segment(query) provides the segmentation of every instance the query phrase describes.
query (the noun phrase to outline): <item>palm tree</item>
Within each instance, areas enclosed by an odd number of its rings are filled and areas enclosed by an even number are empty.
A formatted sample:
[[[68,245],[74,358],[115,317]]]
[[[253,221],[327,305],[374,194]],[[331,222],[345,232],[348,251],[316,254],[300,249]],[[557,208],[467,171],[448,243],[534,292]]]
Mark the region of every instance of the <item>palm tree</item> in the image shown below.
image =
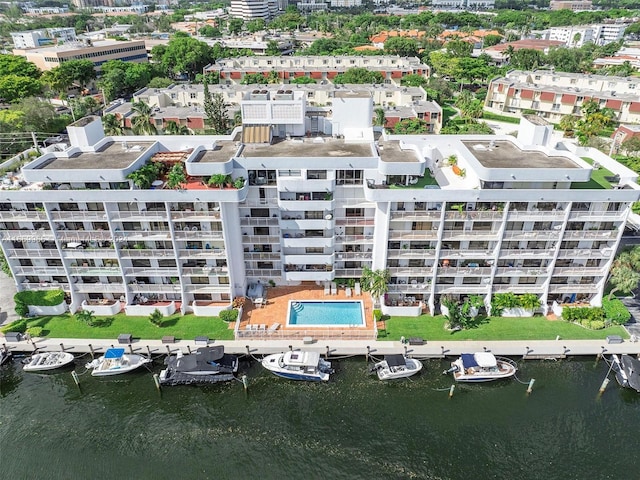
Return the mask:
[[[167,187],[172,189],[176,189],[181,188],[182,184],[186,183],[186,177],[183,164],[181,163],[176,163],[172,168],[167,176]]]
[[[124,129],[121,120],[113,114],[107,114],[102,117],[103,127],[106,135],[111,136],[122,136],[124,133]]]
[[[514,47],[512,45],[508,45],[506,49],[503,51],[503,55],[508,63],[509,63],[515,51]]]
[[[374,124],[376,126],[380,126],[384,127],[386,124],[386,118],[384,109],[380,107],[379,107],[374,110],[375,115]]]
[[[380,297],[386,293],[388,289],[388,283],[390,279],[390,274],[388,269],[371,270],[369,267],[365,266],[360,281],[363,290],[370,293],[375,304],[378,304]]]
[[[155,135],[157,132],[156,128],[153,124],[152,111],[151,107],[142,101],[137,102],[133,102],[131,109],[135,115],[132,120],[132,130],[137,135]]]
[[[174,121],[168,121],[164,130],[164,133],[168,135],[190,135],[191,133],[189,128],[185,125],[179,124]]]
[[[241,126],[242,124],[242,114],[241,110],[238,110],[234,112],[233,120],[234,124],[234,126]]]
[[[613,287],[609,294],[609,300],[613,295],[613,293],[617,291],[630,292],[636,289],[640,283],[640,247],[636,246],[632,250],[623,252],[614,260],[611,269],[609,281]]]

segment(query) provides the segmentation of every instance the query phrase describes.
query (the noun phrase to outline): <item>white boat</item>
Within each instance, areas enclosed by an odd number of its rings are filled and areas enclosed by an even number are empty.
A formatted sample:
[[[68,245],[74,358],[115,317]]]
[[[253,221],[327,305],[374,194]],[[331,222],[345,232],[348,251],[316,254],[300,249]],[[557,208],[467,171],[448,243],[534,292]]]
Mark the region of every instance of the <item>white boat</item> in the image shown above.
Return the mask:
[[[328,381],[333,371],[331,368],[331,363],[321,358],[318,352],[300,351],[287,351],[287,352],[269,355],[263,358],[262,365],[276,375],[285,378],[293,380],[314,381]]]
[[[446,373],[453,373],[454,379],[459,382],[484,382],[511,377],[517,372],[517,365],[513,360],[502,357],[497,357],[488,352],[477,352],[472,354],[464,353],[456,361],[452,362],[451,367]]]
[[[7,361],[11,358],[12,354],[9,350],[3,347],[0,347],[0,365],[4,364]]]
[[[45,352],[41,353],[35,354],[25,360],[23,371],[30,372],[47,371],[63,367],[73,363],[74,357],[71,353],[63,352]]]
[[[392,355],[386,355],[382,361],[376,363],[372,369],[377,373],[379,379],[382,380],[396,379],[409,377],[419,372],[423,367],[422,361],[407,357],[401,354],[394,354]]]
[[[151,362],[151,359],[138,354],[125,354],[124,348],[111,348],[106,351],[104,355],[94,360],[86,365],[86,369],[93,369],[92,376],[110,376],[129,372],[135,370],[141,366]]]
[[[629,355],[624,354],[620,357],[614,353],[611,357],[611,367],[615,374],[618,384],[626,388],[630,388],[640,392],[640,360],[636,359]]]

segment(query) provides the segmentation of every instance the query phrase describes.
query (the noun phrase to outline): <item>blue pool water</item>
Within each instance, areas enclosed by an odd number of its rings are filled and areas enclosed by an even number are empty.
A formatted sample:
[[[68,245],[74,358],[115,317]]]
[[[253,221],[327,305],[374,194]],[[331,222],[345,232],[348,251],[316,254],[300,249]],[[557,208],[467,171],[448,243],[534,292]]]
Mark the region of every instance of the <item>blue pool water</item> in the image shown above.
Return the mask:
[[[364,326],[363,306],[361,301],[290,301],[287,325],[294,326]]]

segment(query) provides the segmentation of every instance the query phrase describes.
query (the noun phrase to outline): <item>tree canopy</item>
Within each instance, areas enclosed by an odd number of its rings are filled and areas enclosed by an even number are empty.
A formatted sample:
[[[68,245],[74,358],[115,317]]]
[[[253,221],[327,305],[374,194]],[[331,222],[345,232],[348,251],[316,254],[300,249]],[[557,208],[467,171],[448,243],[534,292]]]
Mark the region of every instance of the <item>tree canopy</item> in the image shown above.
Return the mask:
[[[338,74],[334,79],[334,83],[339,84],[380,84],[384,82],[384,79],[381,73],[376,71],[371,71],[362,67],[355,67],[348,70],[341,74]]]

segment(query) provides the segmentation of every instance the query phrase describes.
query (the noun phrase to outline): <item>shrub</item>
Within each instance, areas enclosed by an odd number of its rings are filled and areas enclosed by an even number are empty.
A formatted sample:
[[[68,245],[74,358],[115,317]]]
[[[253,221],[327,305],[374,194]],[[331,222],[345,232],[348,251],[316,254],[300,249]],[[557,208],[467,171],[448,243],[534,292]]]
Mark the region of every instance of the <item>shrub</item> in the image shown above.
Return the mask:
[[[375,321],[378,322],[381,320],[382,316],[382,311],[379,309],[374,309],[373,312],[373,316]]]
[[[569,308],[565,307],[563,310],[563,318],[567,321],[577,323],[587,328],[594,328],[590,325],[595,322],[597,325],[602,324],[600,328],[604,328],[605,324],[605,320],[604,309],[600,307],[573,307]]]
[[[37,326],[34,326],[27,328],[26,332],[32,337],[39,337],[43,336],[43,331],[44,331],[43,327]]]
[[[22,303],[26,305],[43,306],[55,306],[61,304],[64,300],[64,290],[43,290],[41,291],[25,291],[19,292],[14,295],[14,300],[16,303]]]
[[[224,310],[220,312],[219,317],[221,320],[227,322],[227,323],[236,321],[236,320],[238,316],[238,310],[232,309],[230,310]]]
[[[624,324],[629,321],[631,317],[630,313],[623,303],[619,299],[615,298],[610,300],[605,297],[602,302],[602,306],[604,311],[604,315],[606,319],[611,321],[614,324],[620,325]]]
[[[0,330],[2,333],[13,332],[17,332],[24,333],[27,329],[27,320],[25,319],[22,319],[15,321],[6,326],[1,329]]]
[[[29,315],[29,310],[28,306],[24,303],[20,302],[16,302],[15,305],[15,311],[17,315],[21,317],[25,317]]]
[[[154,325],[158,327],[161,327],[164,321],[164,317],[162,313],[157,309],[155,309],[149,316],[149,321]]]
[[[588,325],[584,324],[582,325],[592,330],[597,330],[604,329],[605,327],[605,322],[603,321],[596,320],[588,322]]]

